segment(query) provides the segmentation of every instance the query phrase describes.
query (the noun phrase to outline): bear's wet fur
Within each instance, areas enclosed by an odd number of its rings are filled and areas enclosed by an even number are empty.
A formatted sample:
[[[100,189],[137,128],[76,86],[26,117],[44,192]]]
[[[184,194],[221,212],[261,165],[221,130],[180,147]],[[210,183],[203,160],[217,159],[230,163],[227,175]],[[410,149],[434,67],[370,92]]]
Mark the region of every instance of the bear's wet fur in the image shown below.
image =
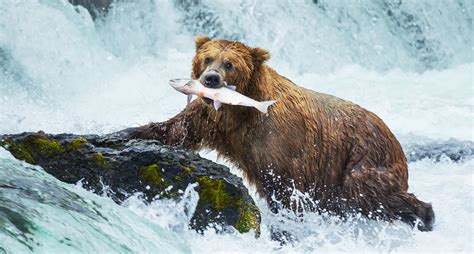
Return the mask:
[[[373,113],[351,102],[300,87],[265,64],[271,54],[265,49],[249,47],[239,42],[226,40],[212,40],[204,36],[198,36],[195,41],[196,53],[192,65],[192,79],[200,79],[209,66],[220,73],[226,84],[235,85],[237,91],[258,101],[277,100],[269,109],[269,114],[261,114],[255,108],[224,105],[217,111],[202,99],[195,100],[176,116],[162,123],[152,123],[138,128],[131,134],[133,138],[156,139],[171,145],[182,145],[193,150],[212,149],[242,170],[246,179],[257,188],[258,193],[266,198],[271,207],[277,210],[279,206],[297,211],[303,207],[311,210],[343,216],[359,213],[370,218],[378,218],[390,221],[401,220],[424,231],[431,230],[434,222],[434,214],[431,204],[421,201],[408,191],[408,171],[406,158],[399,142],[382,120]],[[295,189],[310,196],[310,200],[302,206],[291,198]]]

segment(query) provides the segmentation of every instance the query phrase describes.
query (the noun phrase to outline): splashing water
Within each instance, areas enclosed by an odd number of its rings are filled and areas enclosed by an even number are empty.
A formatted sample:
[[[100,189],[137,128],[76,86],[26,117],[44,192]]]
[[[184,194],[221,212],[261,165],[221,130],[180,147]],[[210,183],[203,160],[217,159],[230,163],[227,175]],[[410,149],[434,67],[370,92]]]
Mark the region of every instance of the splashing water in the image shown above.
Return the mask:
[[[16,253],[29,251],[48,252],[132,252],[143,252],[153,250],[162,250],[169,253],[189,251],[186,241],[156,224],[149,224],[146,219],[135,215],[128,209],[118,206],[111,200],[99,197],[82,189],[62,183],[46,173],[40,167],[34,167],[18,161],[7,155],[7,151],[1,148],[0,153],[0,221],[0,230],[1,248],[9,253]],[[135,237],[142,234],[148,237]]]
[[[472,1],[302,1],[297,4],[289,1],[190,1],[122,1],[114,3],[106,15],[93,21],[86,10],[63,1],[45,0],[18,1],[5,0],[0,7],[0,133],[44,130],[48,132],[105,133],[171,117],[185,107],[186,99],[166,85],[170,78],[189,76],[191,62],[194,52],[193,37],[200,33],[242,41],[252,46],[265,47],[273,53],[269,65],[299,85],[350,100],[374,112],[381,117],[404,144],[415,143],[422,139],[474,141],[474,110]],[[192,209],[199,197],[189,186],[185,200],[179,203],[158,201],[145,205],[137,193],[120,206],[105,197],[98,197],[80,188],[59,182],[40,169],[15,160],[4,150],[0,148],[0,253],[37,252],[217,252],[235,253],[359,251],[363,252],[418,251],[473,251],[474,185],[474,161],[471,157],[456,163],[445,157],[439,161],[424,160],[410,163],[410,188],[420,199],[432,202],[436,215],[434,232],[422,233],[400,223],[389,223],[357,219],[342,221],[326,216],[309,213],[302,217],[286,213],[272,214],[250,185],[263,215],[261,238],[255,239],[252,234],[231,233],[223,235],[208,231],[201,235],[187,229],[188,218],[183,210]],[[297,241],[284,247],[269,239],[272,226],[291,232]],[[216,161],[213,152],[203,155]]]

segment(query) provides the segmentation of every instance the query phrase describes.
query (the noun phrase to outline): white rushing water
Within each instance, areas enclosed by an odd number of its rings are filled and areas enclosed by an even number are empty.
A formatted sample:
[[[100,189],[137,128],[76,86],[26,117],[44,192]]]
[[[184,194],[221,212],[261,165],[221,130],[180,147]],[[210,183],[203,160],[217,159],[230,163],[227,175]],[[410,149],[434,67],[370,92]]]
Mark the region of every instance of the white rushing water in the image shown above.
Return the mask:
[[[0,6],[0,134],[42,130],[52,133],[105,133],[170,118],[186,106],[186,98],[168,86],[168,79],[189,76],[194,49],[193,37],[200,33],[243,41],[251,46],[265,47],[273,53],[269,65],[299,85],[350,100],[374,112],[381,117],[404,144],[416,143],[422,140],[449,140],[474,141],[473,25],[473,1],[399,1],[277,1],[190,1],[122,1],[113,5],[105,17],[94,22],[86,10],[58,0],[4,0]],[[266,253],[272,251],[284,253],[345,251],[358,252],[434,252],[474,251],[474,161],[471,157],[456,163],[444,157],[438,162],[427,160],[410,163],[409,189],[422,200],[432,202],[436,215],[436,223],[433,232],[420,232],[398,223],[391,224],[360,220],[344,222],[308,213],[301,222],[296,223],[284,214],[272,215],[254,192],[263,214],[261,238],[255,239],[252,233],[220,235],[210,231],[200,235],[186,228],[188,218],[180,213],[181,205],[159,201],[145,206],[136,195],[119,207],[107,198],[93,195],[76,186],[70,186],[55,180],[37,167],[33,172],[29,166],[14,159],[4,150],[0,150],[0,186],[15,186],[10,190],[0,188],[0,252],[91,252],[95,250],[118,252]],[[291,231],[299,240],[284,247],[269,239],[272,225]],[[15,218],[26,225],[19,232],[11,225],[5,223]],[[188,202],[195,202],[198,196],[190,189]],[[50,195],[56,187],[65,195]],[[203,155],[216,161],[213,152]]]

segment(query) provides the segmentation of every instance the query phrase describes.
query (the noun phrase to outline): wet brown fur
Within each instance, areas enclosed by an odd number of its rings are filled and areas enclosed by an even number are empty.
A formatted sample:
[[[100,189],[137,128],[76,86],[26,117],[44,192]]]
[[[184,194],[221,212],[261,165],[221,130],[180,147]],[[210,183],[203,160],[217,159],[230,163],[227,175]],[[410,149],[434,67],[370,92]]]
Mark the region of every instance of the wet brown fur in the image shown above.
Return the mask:
[[[431,205],[419,200],[407,191],[408,172],[406,159],[400,144],[382,120],[372,113],[357,105],[333,96],[312,91],[298,86],[263,63],[271,56],[265,49],[247,47],[242,43],[223,40],[211,40],[203,35],[196,38],[196,54],[192,66],[192,79],[198,79],[205,70],[204,58],[209,57],[222,62],[231,61],[234,67],[233,71],[222,71],[225,81],[237,87],[237,91],[258,101],[274,99],[278,102],[271,106],[267,116],[252,108],[223,105],[219,112],[201,100],[195,100],[176,116],[163,123],[152,123],[142,127],[133,136],[137,138],[156,139],[168,144],[183,145],[194,150],[205,148],[215,150],[242,170],[247,180],[273,205],[275,199],[280,200],[284,207],[295,210],[297,204],[290,199],[293,188],[310,195],[310,202],[306,202],[306,208],[342,215],[355,212],[388,220],[399,219],[413,225],[416,218],[421,221],[420,230],[430,230],[434,221],[434,215]]]

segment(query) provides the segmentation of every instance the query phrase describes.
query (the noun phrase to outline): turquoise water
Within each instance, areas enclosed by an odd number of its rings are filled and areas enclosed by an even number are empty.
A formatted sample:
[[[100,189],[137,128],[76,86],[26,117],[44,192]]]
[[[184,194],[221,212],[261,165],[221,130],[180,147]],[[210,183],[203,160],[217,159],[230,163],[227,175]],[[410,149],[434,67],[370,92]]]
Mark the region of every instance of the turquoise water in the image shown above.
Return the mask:
[[[43,171],[40,167],[32,166],[9,157],[4,149],[0,153],[0,246],[8,253],[22,253],[27,252],[50,253],[99,252],[128,253],[132,252],[189,253],[191,249],[186,241],[175,234],[170,232],[125,208],[117,205],[110,199],[92,194],[81,188],[62,183]]]

